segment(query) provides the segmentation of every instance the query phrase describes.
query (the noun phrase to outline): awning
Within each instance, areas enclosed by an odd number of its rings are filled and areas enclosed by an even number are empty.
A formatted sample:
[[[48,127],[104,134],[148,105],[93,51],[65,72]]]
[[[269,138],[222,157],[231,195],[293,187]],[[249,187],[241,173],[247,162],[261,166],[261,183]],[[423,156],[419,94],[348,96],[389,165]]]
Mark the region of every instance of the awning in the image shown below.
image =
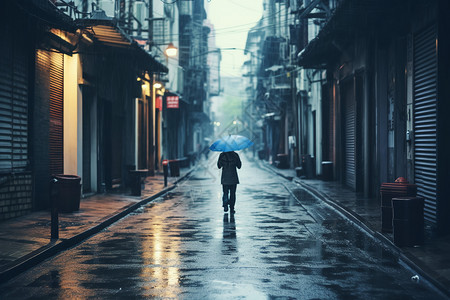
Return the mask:
[[[70,32],[75,32],[76,28],[75,24],[72,19],[72,18],[65,14],[56,7],[51,1],[47,0],[22,0],[8,1],[2,0],[6,2],[11,2],[15,4],[18,8],[25,12],[31,17],[33,17],[40,22],[42,22],[54,28],[56,28]]]
[[[404,27],[406,22],[401,22],[403,16],[409,12],[404,3],[398,0],[343,0],[319,33],[298,55],[298,65],[307,68],[323,68],[325,64],[335,60],[339,56],[346,45],[358,35],[378,34],[389,33],[394,30],[401,31],[406,29]]]
[[[76,34],[77,28],[71,17],[65,14],[50,0],[18,0],[14,1],[0,1],[0,22],[11,25],[16,24],[11,27],[12,31],[18,28],[29,28],[25,29],[36,36],[35,40],[37,48],[60,52],[66,54],[71,55],[77,44]],[[21,38],[27,38],[20,34]]]
[[[92,39],[105,46],[123,49],[131,51],[133,55],[134,55],[141,59],[151,72],[156,73],[168,73],[168,68],[159,62],[152,56],[148,53],[135,41],[122,30],[119,26],[117,20],[104,16],[103,18],[97,19],[82,19],[76,20],[76,24],[83,28]]]

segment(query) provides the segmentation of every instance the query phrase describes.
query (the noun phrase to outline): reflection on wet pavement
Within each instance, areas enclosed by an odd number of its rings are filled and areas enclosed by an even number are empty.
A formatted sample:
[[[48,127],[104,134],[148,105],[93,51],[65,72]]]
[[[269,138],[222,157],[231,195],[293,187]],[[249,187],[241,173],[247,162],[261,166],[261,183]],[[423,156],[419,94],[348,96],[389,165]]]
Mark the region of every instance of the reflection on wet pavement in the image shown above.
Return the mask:
[[[67,251],[12,280],[0,293],[0,298],[93,298],[104,299],[119,298],[234,299],[238,298],[259,299],[440,299],[439,295],[422,281],[418,284],[409,280],[413,274],[380,246],[315,198],[298,187],[292,186],[292,197],[279,178],[258,168],[242,155],[243,167],[239,172],[241,183],[237,189],[236,214],[224,213],[221,204],[221,187],[216,177],[217,172],[199,168],[190,179],[182,183],[172,192],[137,211],[73,249]]]

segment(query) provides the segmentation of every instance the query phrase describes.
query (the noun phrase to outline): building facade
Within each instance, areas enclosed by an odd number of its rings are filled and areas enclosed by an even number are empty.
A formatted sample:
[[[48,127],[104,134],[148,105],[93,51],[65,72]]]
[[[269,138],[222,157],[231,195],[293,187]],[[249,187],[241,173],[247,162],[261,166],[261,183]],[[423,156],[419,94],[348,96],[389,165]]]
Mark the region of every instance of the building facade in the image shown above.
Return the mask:
[[[447,140],[449,124],[445,116],[449,113],[448,96],[448,37],[444,34],[450,25],[443,12],[448,10],[448,2],[439,0],[426,2],[414,1],[266,1],[267,22],[286,22],[290,29],[288,35],[283,35],[280,26],[280,36],[272,37],[274,31],[260,27],[266,33],[264,42],[260,45],[263,57],[259,75],[265,79],[259,85],[259,96],[254,97],[261,102],[263,93],[273,106],[265,103],[265,111],[259,115],[265,123],[264,143],[267,149],[262,157],[276,162],[275,155],[288,154],[290,166],[299,167],[300,175],[339,181],[346,187],[373,199],[378,199],[380,185],[385,182],[392,182],[399,177],[405,177],[409,182],[418,185],[418,196],[425,198],[425,218],[428,224],[440,233],[448,233],[450,208],[448,199],[449,159],[443,154],[450,147]],[[290,89],[286,88],[286,101],[274,102],[274,95],[283,98],[283,93],[274,94],[274,77],[278,75],[282,78],[286,68],[292,78]],[[278,65],[281,61],[279,46],[288,38],[291,61],[284,66]],[[283,11],[282,5],[292,17],[278,20],[276,15],[270,11]],[[288,152],[290,135],[294,151]]]
[[[203,127],[204,118],[194,125],[197,115],[208,111],[207,87],[184,81],[192,66],[198,66],[198,62],[189,62],[194,53],[202,53],[208,50],[207,39],[209,31],[200,26],[202,35],[198,36],[193,48],[183,49],[179,32],[186,12],[197,22],[207,18],[200,0],[191,9],[185,12],[184,2],[168,4],[157,1],[95,1],[81,0],[68,3],[60,1],[2,1],[1,35],[4,41],[0,49],[1,61],[0,173],[1,178],[0,219],[6,219],[50,207],[51,180],[54,175],[63,174],[78,175],[80,179],[83,196],[115,190],[126,192],[130,185],[131,170],[140,170],[150,176],[161,170],[162,159],[179,159],[187,156],[193,149],[194,140],[190,138],[196,126]],[[181,66],[176,59],[163,54],[169,43],[180,49],[179,58],[188,56],[188,65]],[[202,81],[206,73],[206,59],[204,67],[196,81]],[[192,37],[180,35],[188,41]],[[198,34],[192,31],[187,34]]]

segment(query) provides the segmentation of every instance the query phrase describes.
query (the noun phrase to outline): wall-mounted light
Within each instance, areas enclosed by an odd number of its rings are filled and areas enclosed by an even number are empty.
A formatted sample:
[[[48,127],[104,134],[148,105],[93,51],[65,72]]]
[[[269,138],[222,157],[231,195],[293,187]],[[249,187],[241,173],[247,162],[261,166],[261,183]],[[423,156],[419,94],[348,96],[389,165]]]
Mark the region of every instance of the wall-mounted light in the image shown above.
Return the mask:
[[[163,85],[159,82],[155,82],[153,85],[154,88],[156,89],[160,89],[162,86]]]
[[[84,40],[90,44],[93,44],[94,42],[86,33],[82,33],[82,36]]]
[[[178,50],[174,45],[173,43],[169,43],[167,48],[165,50],[165,54],[169,57],[175,57],[177,54]]]

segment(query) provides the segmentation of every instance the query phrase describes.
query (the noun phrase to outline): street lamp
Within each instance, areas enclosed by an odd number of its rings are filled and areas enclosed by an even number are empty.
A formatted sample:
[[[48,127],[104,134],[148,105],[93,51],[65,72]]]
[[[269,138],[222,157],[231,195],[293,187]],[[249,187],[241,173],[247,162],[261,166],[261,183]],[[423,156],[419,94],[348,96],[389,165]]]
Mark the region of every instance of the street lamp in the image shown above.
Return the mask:
[[[165,50],[165,54],[169,57],[175,57],[177,54],[178,50],[174,45],[172,42],[170,43],[169,43],[167,48]]]

